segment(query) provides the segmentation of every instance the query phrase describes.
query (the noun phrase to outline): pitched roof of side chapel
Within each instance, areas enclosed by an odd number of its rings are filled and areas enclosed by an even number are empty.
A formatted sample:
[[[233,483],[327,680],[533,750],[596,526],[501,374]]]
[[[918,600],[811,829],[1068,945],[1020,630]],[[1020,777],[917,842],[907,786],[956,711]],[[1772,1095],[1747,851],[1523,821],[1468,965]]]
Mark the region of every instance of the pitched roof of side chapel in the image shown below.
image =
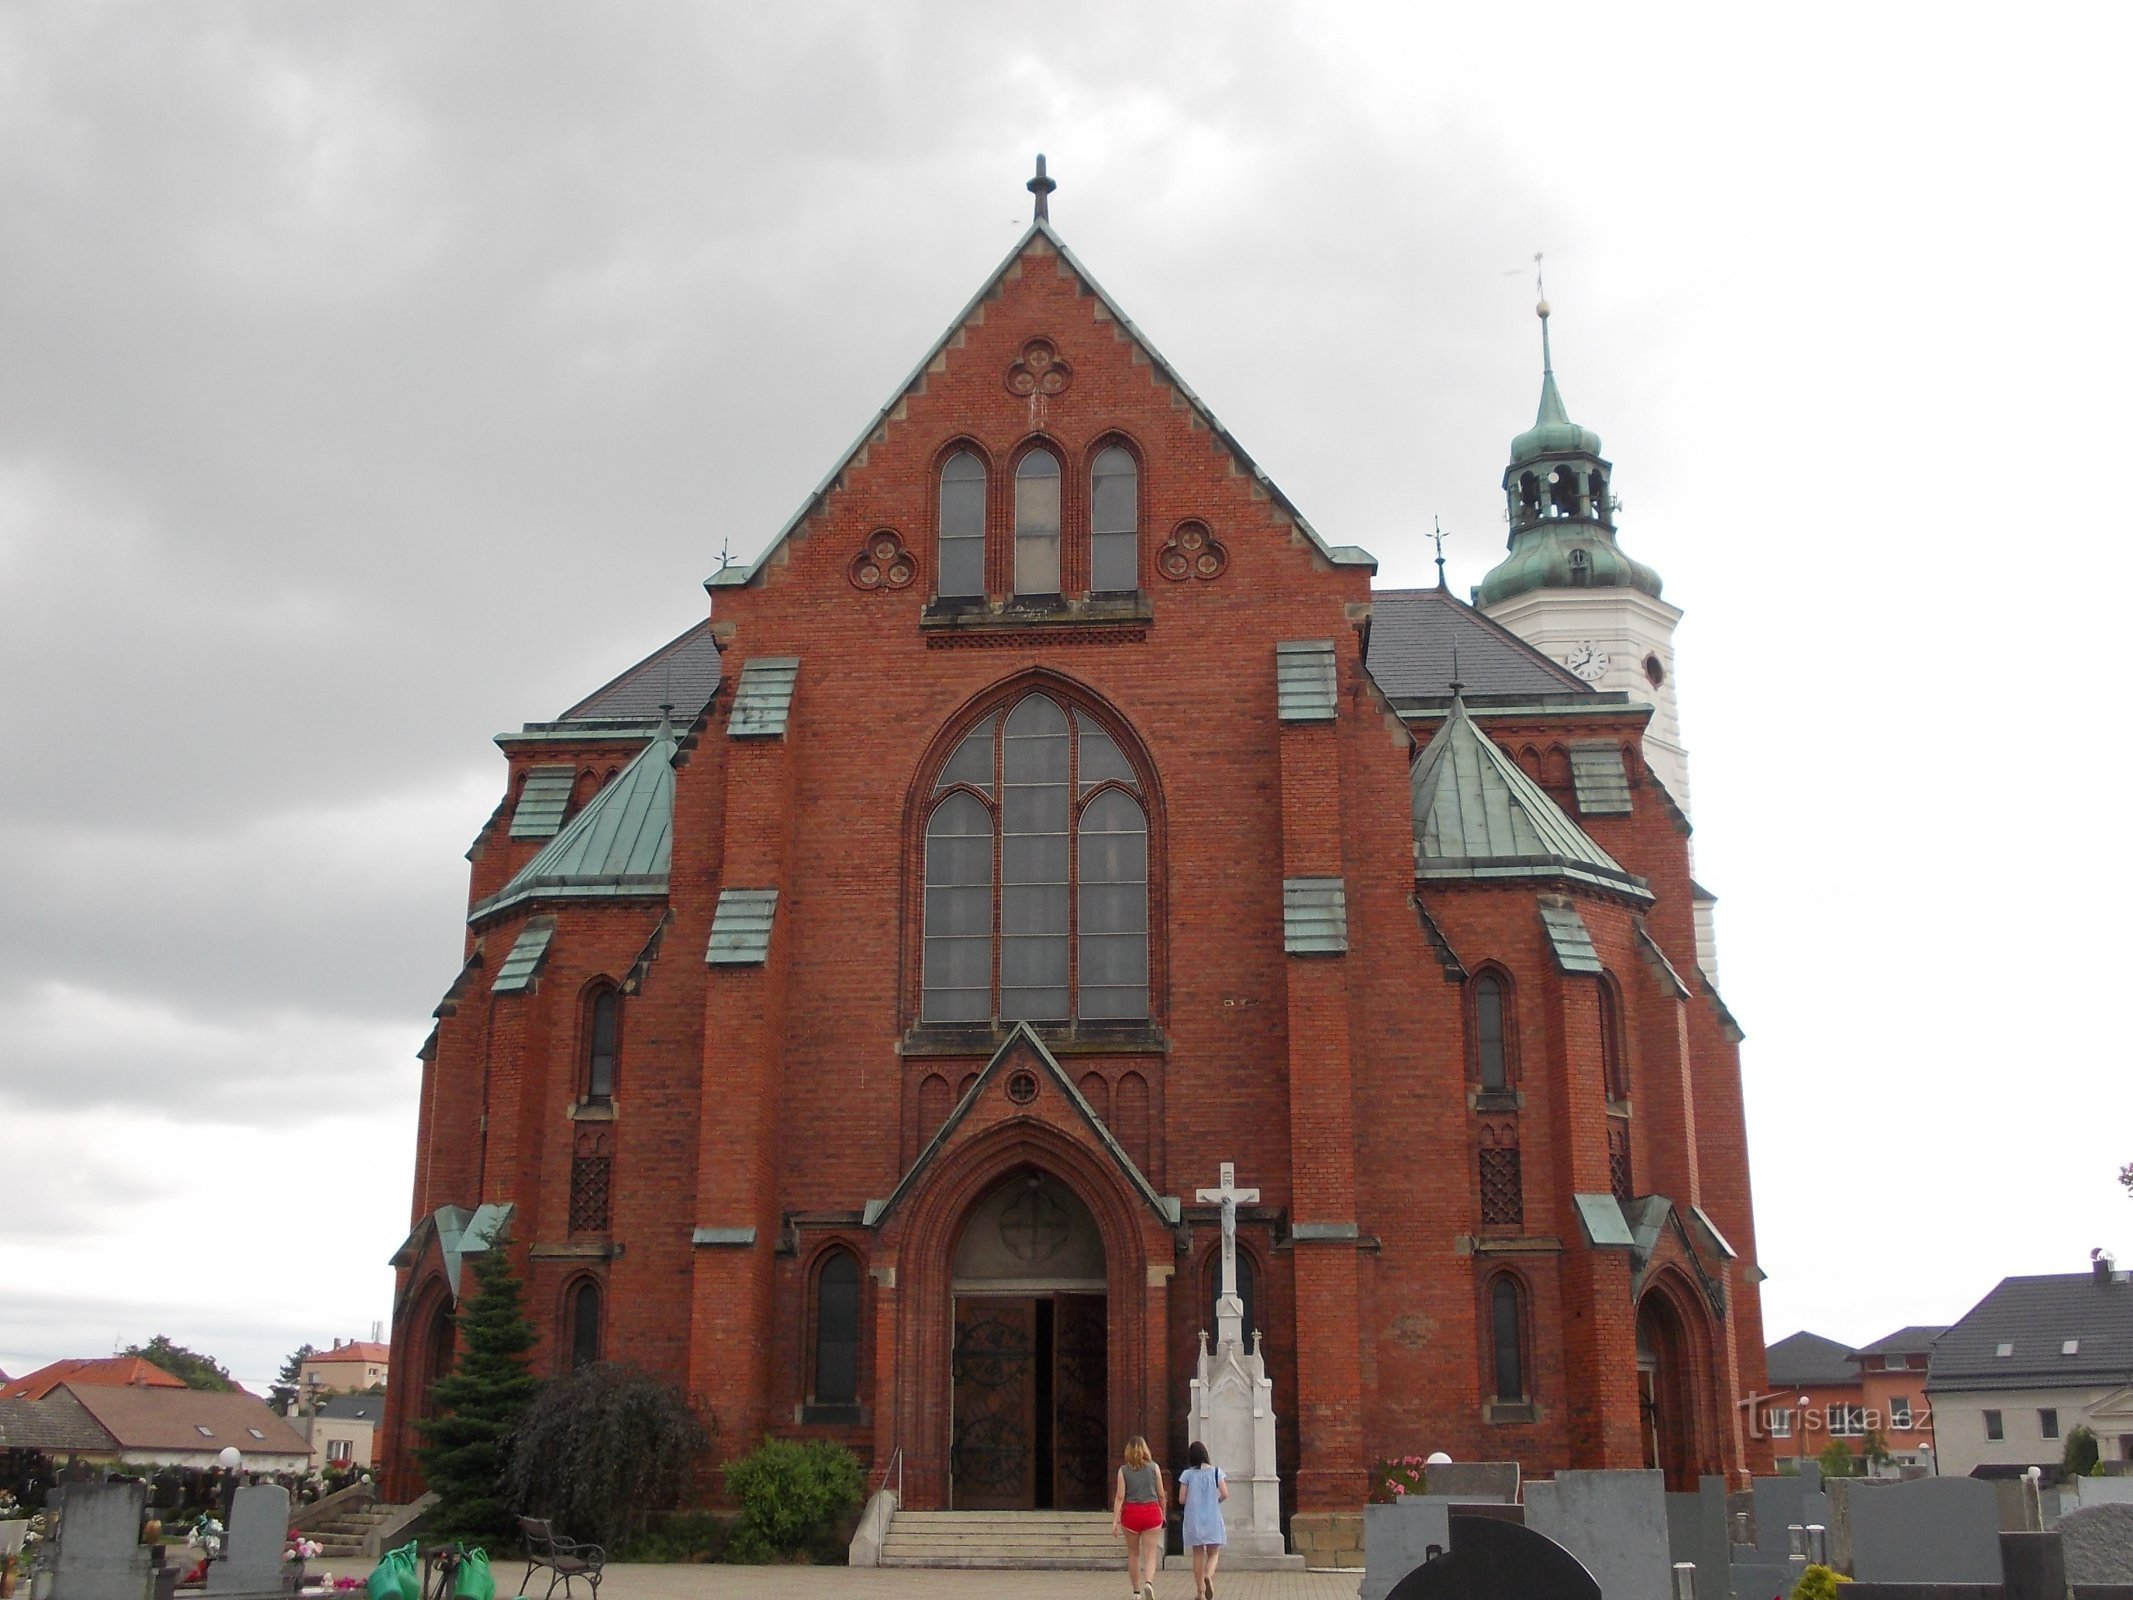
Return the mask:
[[[1411,769],[1411,791],[1417,877],[1424,880],[1479,880],[1563,878],[1648,902],[1652,896],[1646,881],[1625,869],[1583,831],[1513,759],[1473,722],[1462,698],[1455,696],[1444,723]]]
[[[672,725],[663,720],[651,741],[497,893],[471,908],[470,923],[533,900],[561,898],[621,898],[664,895],[669,885],[675,780],[672,763],[678,746]]]
[[[1511,699],[1526,701],[1598,698],[1592,686],[1448,590],[1439,588],[1373,590],[1366,660],[1369,671],[1383,693],[1396,703],[1447,698],[1456,678],[1469,699],[1481,701]]]

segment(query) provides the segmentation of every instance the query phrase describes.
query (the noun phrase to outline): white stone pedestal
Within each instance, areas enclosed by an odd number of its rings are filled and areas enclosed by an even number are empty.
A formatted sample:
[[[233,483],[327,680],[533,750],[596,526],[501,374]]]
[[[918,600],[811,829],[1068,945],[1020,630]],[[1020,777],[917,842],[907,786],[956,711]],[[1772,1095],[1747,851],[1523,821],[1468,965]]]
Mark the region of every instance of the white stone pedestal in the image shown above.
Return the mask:
[[[1281,1532],[1272,1386],[1254,1333],[1249,1351],[1244,1344],[1242,1301],[1232,1292],[1218,1297],[1216,1339],[1212,1351],[1202,1330],[1196,1377],[1192,1381],[1188,1439],[1205,1445],[1213,1462],[1226,1476],[1230,1495],[1223,1507],[1228,1538],[1222,1559],[1223,1566],[1240,1570],[1303,1569],[1303,1558],[1287,1554]]]

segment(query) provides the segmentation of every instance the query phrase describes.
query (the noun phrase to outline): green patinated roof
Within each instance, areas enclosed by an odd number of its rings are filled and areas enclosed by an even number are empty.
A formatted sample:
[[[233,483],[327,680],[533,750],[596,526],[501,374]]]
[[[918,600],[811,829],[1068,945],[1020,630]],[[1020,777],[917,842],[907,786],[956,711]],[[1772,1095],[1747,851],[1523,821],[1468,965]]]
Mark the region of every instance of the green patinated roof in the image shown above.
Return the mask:
[[[1292,954],[1344,954],[1349,949],[1344,881],[1339,878],[1290,878],[1283,881],[1285,952]]]
[[[1549,340],[1547,310],[1541,310],[1544,359],[1543,387],[1534,427],[1513,438],[1511,460],[1516,465],[1554,455],[1575,454],[1598,456],[1602,449],[1598,434],[1571,421],[1552,372],[1552,351]]]
[[[705,958],[708,965],[760,965],[766,962],[779,892],[774,889],[749,889],[729,888],[722,890],[716,906]]]
[[[472,907],[470,922],[529,901],[559,898],[618,898],[664,896],[668,892],[675,778],[672,764],[678,746],[671,726],[663,721],[659,731],[640,753],[496,894]]]
[[[1446,721],[1411,769],[1411,790],[1417,878],[1423,880],[1568,879],[1645,900],[1653,898],[1644,880],[1628,872],[1566,816],[1544,790],[1474,723],[1461,698],[1455,697]]]
[[[1334,642],[1329,640],[1277,642],[1277,703],[1279,720],[1286,722],[1331,721],[1337,717],[1338,689]]]
[[[491,991],[499,994],[524,992],[530,989],[535,975],[553,936],[554,922],[544,918],[529,922],[520,932],[512,948],[499,968]]]
[[[1569,751],[1575,798],[1582,815],[1628,815],[1632,809],[1631,792],[1620,747],[1610,741],[1572,742]]]
[[[560,828],[574,786],[575,770],[572,765],[542,765],[528,770],[510,828],[512,838],[551,838]]]
[[[1664,584],[1654,569],[1622,553],[1612,532],[1592,519],[1547,520],[1513,532],[1508,556],[1486,575],[1475,591],[1477,605],[1485,607],[1536,589],[1632,588],[1658,599]],[[1582,562],[1573,560],[1573,552],[1582,552]],[[1575,576],[1581,569],[1585,575],[1581,581]]]
[[[781,737],[785,733],[799,665],[798,658],[758,658],[744,664],[735,694],[728,726],[729,737]]]
[[[1604,970],[1588,929],[1576,907],[1566,901],[1543,900],[1539,905],[1540,917],[1560,970],[1570,975],[1601,975]]]
[[[1622,1207],[1613,1194],[1573,1193],[1573,1202],[1589,1244],[1594,1247],[1635,1247],[1636,1240]]]

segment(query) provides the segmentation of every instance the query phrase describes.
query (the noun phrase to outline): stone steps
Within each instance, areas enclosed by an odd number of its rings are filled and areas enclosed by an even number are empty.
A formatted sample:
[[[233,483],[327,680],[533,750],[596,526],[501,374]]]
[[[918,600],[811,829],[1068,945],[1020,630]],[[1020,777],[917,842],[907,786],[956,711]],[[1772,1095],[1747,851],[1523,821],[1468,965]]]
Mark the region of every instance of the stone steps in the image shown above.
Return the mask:
[[[302,1536],[321,1545],[322,1555],[314,1559],[321,1564],[331,1559],[345,1562],[362,1557],[368,1535],[395,1514],[397,1507],[373,1505],[360,1510],[342,1512],[302,1531]]]
[[[879,1559],[882,1566],[1043,1570],[1109,1570],[1123,1563],[1123,1544],[1112,1532],[1109,1512],[905,1512],[896,1513],[884,1538]]]

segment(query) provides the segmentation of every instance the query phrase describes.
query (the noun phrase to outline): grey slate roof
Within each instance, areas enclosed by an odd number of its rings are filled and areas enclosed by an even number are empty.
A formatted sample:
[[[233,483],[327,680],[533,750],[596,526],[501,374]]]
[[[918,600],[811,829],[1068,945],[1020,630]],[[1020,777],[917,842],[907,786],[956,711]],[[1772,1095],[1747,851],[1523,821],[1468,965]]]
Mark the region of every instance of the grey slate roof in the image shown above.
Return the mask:
[[[1473,722],[1462,699],[1454,698],[1449,715],[1411,770],[1411,799],[1418,880],[1546,879],[1565,878],[1649,901],[1652,897],[1645,881],[1628,872],[1574,823],[1517,763]]]
[[[1780,1388],[1804,1386],[1849,1384],[1859,1381],[1859,1372],[1851,1360],[1852,1347],[1804,1330],[1768,1346],[1767,1353],[1769,1383]]]
[[[1940,1391],[2133,1383],[2133,1284],[2117,1273],[2100,1283],[2092,1273],[2007,1277],[1932,1345],[1927,1388]],[[2006,1358],[1996,1354],[2001,1345],[2013,1346]],[[2062,1353],[2067,1342],[2076,1343],[2075,1354]]]
[[[1938,1337],[1948,1331],[1948,1325],[1909,1325],[1881,1339],[1857,1348],[1853,1354],[1862,1356],[1869,1355],[1904,1354],[1929,1352]]]
[[[525,901],[555,898],[621,898],[664,895],[668,890],[675,781],[673,766],[677,745],[672,726],[662,721],[658,734],[563,829],[529,860],[497,894],[475,905],[468,916],[470,923]]]
[[[386,1396],[366,1393],[344,1393],[334,1395],[324,1401],[317,1414],[321,1418],[331,1420],[352,1420],[382,1423]]]
[[[662,702],[672,701],[677,725],[688,727],[719,688],[721,673],[719,653],[706,618],[562,713],[559,722],[607,721],[657,722]]]
[[[1591,698],[1597,694],[1590,685],[1445,589],[1373,590],[1366,664],[1383,693],[1397,703],[1448,699],[1456,654],[1457,675],[1470,699],[1528,701],[1558,697]]]
[[[0,1400],[0,1450],[25,1450],[43,1453],[80,1452],[115,1452],[119,1446],[111,1434],[96,1421],[64,1385],[42,1400]]]

